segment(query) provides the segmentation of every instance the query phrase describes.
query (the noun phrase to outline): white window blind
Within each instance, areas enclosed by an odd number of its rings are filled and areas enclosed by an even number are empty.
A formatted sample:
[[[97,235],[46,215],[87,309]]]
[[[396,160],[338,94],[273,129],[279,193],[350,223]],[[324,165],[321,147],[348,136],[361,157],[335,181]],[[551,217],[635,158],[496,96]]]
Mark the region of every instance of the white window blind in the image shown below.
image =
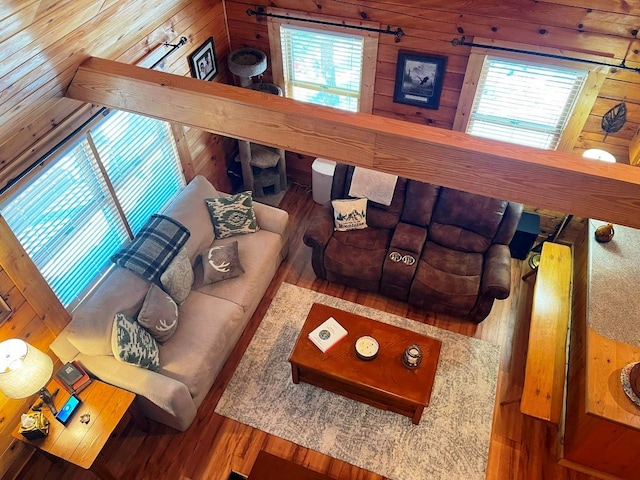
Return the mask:
[[[359,111],[363,62],[364,40],[362,36],[317,30],[282,24],[280,28],[285,96],[298,100],[354,112]]]
[[[574,109],[578,97],[588,75],[588,71],[531,63],[527,63],[494,57],[487,57],[483,66],[466,133],[478,136],[538,148],[555,150]]]
[[[136,232],[152,214],[158,211],[185,185],[173,139],[165,122],[122,112],[111,112],[93,132],[96,150],[91,148],[91,137],[86,136],[51,161],[26,184],[1,203],[0,210],[10,227],[63,305],[68,306],[76,303],[110,263],[109,258],[130,239],[123,219],[117,208],[118,199],[131,229]],[[100,169],[99,161],[103,162],[112,179],[105,178]],[[112,181],[118,198],[112,197],[108,184]]]
[[[100,159],[115,190],[117,197],[134,234],[136,234],[152,214],[159,212],[184,185],[177,153],[172,137],[169,124],[151,118],[123,112],[114,112],[108,122],[103,122],[94,130],[89,133],[99,153]]]

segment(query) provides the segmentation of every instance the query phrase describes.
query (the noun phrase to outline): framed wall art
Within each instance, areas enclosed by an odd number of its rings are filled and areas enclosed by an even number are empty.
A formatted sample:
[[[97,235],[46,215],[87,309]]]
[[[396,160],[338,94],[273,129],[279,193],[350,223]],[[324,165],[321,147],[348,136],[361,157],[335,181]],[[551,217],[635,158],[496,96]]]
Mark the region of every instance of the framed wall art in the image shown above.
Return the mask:
[[[423,108],[438,109],[440,100],[446,64],[446,57],[442,56],[429,55],[411,52],[399,51],[398,56],[394,93],[394,102],[418,106]]]
[[[211,36],[196,50],[188,57],[191,73],[193,77],[201,80],[210,81],[214,79],[218,73],[218,68],[213,39]]]

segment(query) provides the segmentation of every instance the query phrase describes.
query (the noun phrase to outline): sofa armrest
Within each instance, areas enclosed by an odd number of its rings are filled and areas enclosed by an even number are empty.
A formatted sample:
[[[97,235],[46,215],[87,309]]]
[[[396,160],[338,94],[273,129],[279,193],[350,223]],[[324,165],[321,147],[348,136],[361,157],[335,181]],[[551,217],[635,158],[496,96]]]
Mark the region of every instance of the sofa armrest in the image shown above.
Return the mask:
[[[303,236],[303,240],[306,245],[312,248],[312,266],[317,277],[326,279],[326,271],[324,267],[324,252],[327,245],[333,234],[334,228],[333,211],[331,205],[326,205],[314,214]]]
[[[480,289],[480,295],[490,295],[494,298],[499,299],[507,299],[510,293],[511,283],[511,259],[509,249],[507,245],[497,244],[493,244],[486,252],[482,279]]]
[[[284,237],[288,234],[289,215],[286,211],[275,207],[257,202],[253,202],[253,207],[259,227],[268,231],[279,234]]]
[[[186,385],[162,374],[120,362],[112,356],[92,356],[80,354],[78,359],[87,370],[102,381],[134,393],[140,396],[142,401],[138,402],[145,415],[182,431],[186,430],[196,416],[197,408]]]
[[[469,319],[478,323],[489,315],[495,299],[507,299],[510,293],[511,283],[511,262],[509,246],[500,244],[492,244],[485,254],[483,273],[481,281],[478,299],[469,316]]]

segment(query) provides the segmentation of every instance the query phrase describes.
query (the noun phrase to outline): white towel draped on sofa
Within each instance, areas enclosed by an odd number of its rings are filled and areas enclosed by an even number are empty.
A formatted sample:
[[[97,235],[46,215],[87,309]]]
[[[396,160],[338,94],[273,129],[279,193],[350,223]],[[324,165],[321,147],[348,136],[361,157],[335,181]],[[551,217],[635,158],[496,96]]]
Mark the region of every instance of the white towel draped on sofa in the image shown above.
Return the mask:
[[[367,169],[360,167],[355,167],[349,192],[349,196],[363,198],[364,197],[373,202],[388,206],[391,204],[398,177],[394,175]]]

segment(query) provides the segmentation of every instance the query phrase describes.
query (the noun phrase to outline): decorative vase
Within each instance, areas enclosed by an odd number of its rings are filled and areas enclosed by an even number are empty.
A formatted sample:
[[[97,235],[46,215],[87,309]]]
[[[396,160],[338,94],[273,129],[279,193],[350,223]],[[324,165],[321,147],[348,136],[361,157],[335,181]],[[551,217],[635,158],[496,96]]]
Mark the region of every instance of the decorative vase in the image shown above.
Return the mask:
[[[602,225],[595,230],[595,237],[596,241],[603,243],[611,241],[615,233],[613,223],[606,223],[608,224]]]

